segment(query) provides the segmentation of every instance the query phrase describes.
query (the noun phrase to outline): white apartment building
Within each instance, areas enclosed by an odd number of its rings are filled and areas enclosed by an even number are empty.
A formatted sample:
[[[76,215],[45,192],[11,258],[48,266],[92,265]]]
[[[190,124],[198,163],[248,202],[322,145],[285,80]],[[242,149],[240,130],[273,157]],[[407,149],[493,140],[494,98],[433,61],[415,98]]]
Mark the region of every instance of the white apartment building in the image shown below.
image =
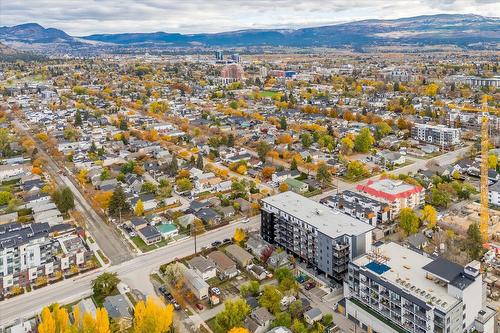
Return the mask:
[[[411,130],[411,135],[413,139],[435,145],[444,148],[460,144],[460,134],[461,130],[458,128],[450,128],[443,125],[432,125],[415,123]]]
[[[476,332],[493,333],[496,311],[485,306],[485,289],[479,269],[480,262],[474,261],[464,267],[442,258],[432,258],[395,243],[386,243],[374,248],[373,252],[358,258],[349,264],[348,276],[344,284],[344,294],[346,298],[346,313],[349,318],[359,322],[364,329],[376,333],[414,332],[419,333],[455,333]]]

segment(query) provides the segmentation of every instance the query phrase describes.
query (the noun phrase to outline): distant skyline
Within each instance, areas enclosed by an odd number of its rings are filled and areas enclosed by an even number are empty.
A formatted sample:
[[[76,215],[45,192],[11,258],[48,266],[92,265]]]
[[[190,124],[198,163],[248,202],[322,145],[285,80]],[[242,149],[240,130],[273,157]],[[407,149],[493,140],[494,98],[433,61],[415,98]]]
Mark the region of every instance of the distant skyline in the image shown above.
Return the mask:
[[[148,0],[132,1],[120,0],[73,0],[69,1],[51,0],[32,0],[10,1],[0,0],[0,24],[9,26],[32,22],[38,23],[46,27],[58,28],[74,36],[81,36],[98,33],[148,32],[211,33],[247,29],[286,28],[291,29],[334,24],[366,19],[392,19],[422,15],[445,14],[474,14],[489,16],[500,13],[500,1],[496,0],[333,0],[296,1],[290,0],[257,0],[251,1],[229,0],[179,0],[175,1]]]

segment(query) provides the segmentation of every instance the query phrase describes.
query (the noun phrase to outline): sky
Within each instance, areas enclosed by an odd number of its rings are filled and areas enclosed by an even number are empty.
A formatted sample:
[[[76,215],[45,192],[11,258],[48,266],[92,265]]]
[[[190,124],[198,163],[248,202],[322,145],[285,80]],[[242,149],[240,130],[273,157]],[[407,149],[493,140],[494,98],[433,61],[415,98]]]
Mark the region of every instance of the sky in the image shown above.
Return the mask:
[[[217,32],[259,28],[296,28],[326,25],[364,19],[390,19],[422,15],[446,13],[476,14],[489,16],[500,13],[500,0],[314,0],[310,1],[292,0],[140,0],[133,1],[124,0],[0,0],[0,26],[9,26],[31,22],[39,23],[43,26],[61,29],[73,36],[83,36],[96,33],[145,32],[163,31],[184,33]]]

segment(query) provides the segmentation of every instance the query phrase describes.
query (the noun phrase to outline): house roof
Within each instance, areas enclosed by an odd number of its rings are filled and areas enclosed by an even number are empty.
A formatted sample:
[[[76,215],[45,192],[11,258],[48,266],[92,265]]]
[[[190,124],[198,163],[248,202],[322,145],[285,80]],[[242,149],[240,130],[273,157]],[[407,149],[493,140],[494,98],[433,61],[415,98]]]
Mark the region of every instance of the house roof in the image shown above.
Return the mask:
[[[195,269],[203,273],[204,272],[211,271],[209,270],[215,269],[213,262],[203,257],[199,256],[197,256],[188,261],[188,265],[194,269]]]
[[[228,257],[227,255],[222,252],[217,250],[218,251],[214,251],[207,255],[208,259],[212,260],[217,266],[220,270],[226,270],[235,266],[235,262]]]
[[[108,315],[112,318],[130,318],[131,316],[129,306],[123,295],[119,294],[121,295],[109,296],[104,299],[103,306],[107,309]]]
[[[239,246],[235,244],[231,244],[225,248],[226,253],[227,253],[236,260],[241,263],[244,263],[254,258],[251,254]]]
[[[142,234],[146,239],[152,239],[156,238],[161,237],[161,233],[155,228],[157,227],[147,225],[139,230],[138,232]]]

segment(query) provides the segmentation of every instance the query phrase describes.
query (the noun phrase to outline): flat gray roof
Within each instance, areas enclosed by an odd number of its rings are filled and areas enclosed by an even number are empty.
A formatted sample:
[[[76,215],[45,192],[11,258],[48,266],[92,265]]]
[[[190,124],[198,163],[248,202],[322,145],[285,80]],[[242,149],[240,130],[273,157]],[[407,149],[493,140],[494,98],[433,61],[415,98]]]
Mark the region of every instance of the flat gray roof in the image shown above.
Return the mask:
[[[296,193],[291,191],[287,191],[273,196],[262,199],[262,201],[287,213],[309,224],[314,227],[320,232],[330,237],[335,238],[345,235],[354,236],[363,234],[374,229],[374,227],[341,212],[333,210],[321,204]]]

